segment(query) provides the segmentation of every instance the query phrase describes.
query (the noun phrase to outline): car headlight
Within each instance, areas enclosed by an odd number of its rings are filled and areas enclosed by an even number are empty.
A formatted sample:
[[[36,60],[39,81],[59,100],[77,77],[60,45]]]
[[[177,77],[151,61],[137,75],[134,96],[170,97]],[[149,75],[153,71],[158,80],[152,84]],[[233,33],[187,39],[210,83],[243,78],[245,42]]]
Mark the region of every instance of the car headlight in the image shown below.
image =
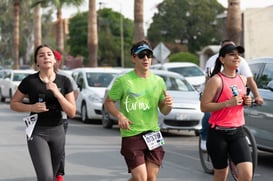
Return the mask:
[[[95,94],[90,95],[88,96],[88,100],[92,102],[96,102],[101,103],[103,101],[103,97],[102,99],[99,95]]]

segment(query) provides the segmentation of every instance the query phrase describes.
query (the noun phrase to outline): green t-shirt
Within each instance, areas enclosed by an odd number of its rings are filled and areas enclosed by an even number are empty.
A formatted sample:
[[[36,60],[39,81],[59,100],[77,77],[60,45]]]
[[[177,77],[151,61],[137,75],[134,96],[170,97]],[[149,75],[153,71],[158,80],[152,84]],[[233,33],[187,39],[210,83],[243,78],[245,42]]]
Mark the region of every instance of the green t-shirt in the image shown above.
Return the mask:
[[[152,73],[150,73],[149,77],[145,78],[138,77],[134,71],[131,71],[117,78],[108,94],[110,99],[116,101],[120,101],[120,110],[127,118],[133,122],[130,126],[131,130],[120,129],[121,135],[123,137],[127,137],[132,136],[148,131],[156,131],[160,130],[158,123],[158,106],[159,102],[163,101],[164,97],[163,90],[167,90],[165,84],[162,78]]]

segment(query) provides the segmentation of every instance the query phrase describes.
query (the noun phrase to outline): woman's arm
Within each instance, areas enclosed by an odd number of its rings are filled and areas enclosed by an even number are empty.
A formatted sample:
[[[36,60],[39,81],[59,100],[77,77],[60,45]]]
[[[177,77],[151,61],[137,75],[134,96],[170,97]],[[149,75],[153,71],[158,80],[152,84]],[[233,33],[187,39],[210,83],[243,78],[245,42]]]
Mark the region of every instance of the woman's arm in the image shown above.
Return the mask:
[[[10,104],[10,108],[15,111],[20,112],[32,112],[32,105],[30,104],[25,104],[22,102],[25,97],[27,97],[27,96],[17,89],[15,93],[11,99]]]
[[[214,101],[215,97],[219,94],[222,88],[222,82],[221,78],[217,75],[216,75],[211,78],[210,78],[206,84],[205,88],[201,97],[201,105],[200,103],[201,111],[204,112],[212,112],[228,107],[232,105],[230,101],[230,100],[222,102],[216,102]]]

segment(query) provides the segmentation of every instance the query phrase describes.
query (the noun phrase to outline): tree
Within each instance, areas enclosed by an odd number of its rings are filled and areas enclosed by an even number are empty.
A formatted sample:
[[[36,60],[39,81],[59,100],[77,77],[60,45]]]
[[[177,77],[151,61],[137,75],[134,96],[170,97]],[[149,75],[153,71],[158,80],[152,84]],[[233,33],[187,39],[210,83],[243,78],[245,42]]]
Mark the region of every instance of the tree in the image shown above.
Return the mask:
[[[145,38],[144,34],[143,19],[143,0],[134,0],[134,42],[136,42],[144,39]]]
[[[219,31],[219,29],[221,22],[217,21],[216,16],[224,11],[224,7],[215,0],[204,0],[200,1],[192,0],[166,0],[158,5],[158,12],[153,17],[153,22],[148,30],[148,37],[149,41],[153,44],[157,44],[162,41],[162,42],[177,43],[182,44],[187,47],[190,52],[195,54],[199,51],[205,46],[212,44],[219,44],[221,37]]]
[[[14,20],[13,35],[14,39],[13,40],[14,59],[13,58],[14,62],[13,68],[15,69],[19,69],[19,26],[20,10],[20,0],[13,0],[14,14]]]
[[[242,23],[242,18],[240,6],[240,0],[228,0],[228,9],[226,27],[228,39],[232,40],[235,44],[241,44]]]
[[[37,4],[43,4],[49,6],[54,6],[57,12],[56,13],[57,20],[56,33],[56,41],[57,49],[61,52],[65,51],[64,50],[64,37],[63,24],[62,13],[62,9],[64,5],[71,6],[79,7],[84,1],[85,0],[38,0],[34,3]]]
[[[98,41],[97,23],[96,4],[96,0],[89,0],[89,4],[88,23],[88,46],[87,44],[88,50],[88,54],[89,52],[88,59],[88,66],[95,67],[97,67],[98,63],[97,62]]]
[[[123,24],[124,48],[125,50],[129,50],[131,46],[133,39],[133,22],[129,19],[124,17],[123,15],[108,8],[103,8],[105,9],[101,9],[97,12],[99,21],[98,20],[99,28],[98,35],[99,39],[98,44],[98,66],[121,66],[121,40],[120,36],[121,32],[120,23],[120,18],[122,18]],[[71,55],[75,56],[80,55],[84,57],[84,63],[86,66],[89,62],[88,57],[88,51],[86,47],[87,42],[88,18],[88,12],[82,12],[84,13],[79,13],[70,19],[69,30],[70,34],[69,38],[67,42],[70,48]],[[130,57],[129,51],[125,51],[125,66],[131,66]]]
[[[35,47],[39,46],[42,42],[42,38],[41,25],[42,27],[41,18],[41,6],[42,5],[38,4],[34,7],[34,14],[35,18],[34,25],[34,47]]]

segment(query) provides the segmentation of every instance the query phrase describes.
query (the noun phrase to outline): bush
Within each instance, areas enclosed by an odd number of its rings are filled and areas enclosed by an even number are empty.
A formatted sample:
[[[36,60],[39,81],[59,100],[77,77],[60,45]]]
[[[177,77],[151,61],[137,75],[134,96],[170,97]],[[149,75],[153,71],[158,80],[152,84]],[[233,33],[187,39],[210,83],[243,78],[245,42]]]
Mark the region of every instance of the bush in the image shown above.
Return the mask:
[[[195,55],[188,52],[179,52],[181,53],[176,53],[171,55],[169,58],[169,62],[191,62],[198,65],[199,63],[198,57]]]

